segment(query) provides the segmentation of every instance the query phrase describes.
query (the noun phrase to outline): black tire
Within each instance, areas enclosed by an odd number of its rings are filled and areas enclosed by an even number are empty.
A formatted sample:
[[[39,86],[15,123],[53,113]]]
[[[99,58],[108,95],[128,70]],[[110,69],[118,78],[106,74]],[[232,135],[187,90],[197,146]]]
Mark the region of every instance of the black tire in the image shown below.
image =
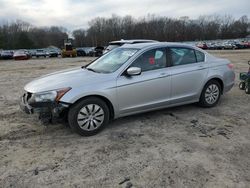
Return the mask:
[[[250,91],[249,84],[246,84],[245,91],[246,94],[250,94]]]
[[[199,105],[203,107],[212,107],[216,106],[220,98],[222,89],[221,90],[221,86],[218,81],[214,80],[209,80],[211,81],[207,82],[202,91],[199,102]],[[217,86],[218,91],[219,89],[218,93],[217,98],[214,102],[210,103],[207,101],[205,95],[208,88],[212,86],[213,85]]]
[[[104,101],[99,98],[95,97],[89,97],[78,102],[71,107],[70,108],[68,114],[68,121],[70,126],[73,131],[83,136],[91,136],[96,134],[102,130],[108,123],[110,114],[109,109],[107,105]],[[85,127],[85,131],[83,128],[81,128],[78,122],[79,119],[78,119],[80,111],[84,108],[86,108],[87,105],[96,105],[99,107],[103,110],[104,118],[99,126],[93,130],[86,130],[87,127],[88,129],[91,125],[89,122],[92,121],[92,122],[95,120],[88,120],[88,123],[85,125],[82,126]],[[93,123],[92,124],[92,126],[94,126]]]
[[[239,85],[239,89],[241,90],[245,90],[246,86],[245,82],[240,82]]]

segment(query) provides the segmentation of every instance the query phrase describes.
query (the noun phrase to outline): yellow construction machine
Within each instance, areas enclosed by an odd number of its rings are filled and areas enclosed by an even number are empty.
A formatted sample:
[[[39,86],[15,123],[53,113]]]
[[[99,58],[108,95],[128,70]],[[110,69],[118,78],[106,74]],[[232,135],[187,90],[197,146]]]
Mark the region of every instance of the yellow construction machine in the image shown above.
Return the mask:
[[[64,42],[64,49],[62,51],[62,58],[69,57],[75,57],[77,56],[77,52],[76,49],[73,48],[72,43],[72,39],[65,39]]]

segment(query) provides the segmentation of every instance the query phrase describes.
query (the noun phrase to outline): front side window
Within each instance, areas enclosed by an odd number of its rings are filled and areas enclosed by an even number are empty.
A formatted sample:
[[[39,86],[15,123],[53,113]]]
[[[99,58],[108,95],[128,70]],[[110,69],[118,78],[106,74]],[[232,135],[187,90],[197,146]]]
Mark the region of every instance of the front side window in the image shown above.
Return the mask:
[[[174,48],[170,48],[170,52],[173,66],[183,65],[195,63],[197,62],[196,60],[196,56],[194,51],[193,49],[177,47],[176,48],[172,47]]]
[[[141,68],[142,72],[144,71],[148,71],[158,69],[167,67],[166,66],[166,50],[163,48],[158,48],[160,49],[156,49],[150,50],[146,52],[141,55],[132,63],[131,67],[137,67]]]
[[[102,73],[111,73],[116,71],[117,70],[126,62],[138,51],[137,49],[121,48],[117,48],[108,53],[101,57],[86,67],[86,69],[93,70],[91,71]]]

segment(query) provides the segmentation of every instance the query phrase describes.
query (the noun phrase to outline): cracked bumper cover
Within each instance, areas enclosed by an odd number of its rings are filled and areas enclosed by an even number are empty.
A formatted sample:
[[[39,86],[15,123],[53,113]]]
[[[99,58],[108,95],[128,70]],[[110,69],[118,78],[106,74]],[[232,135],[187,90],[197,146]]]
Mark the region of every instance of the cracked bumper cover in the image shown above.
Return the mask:
[[[20,99],[19,105],[22,111],[23,111],[28,114],[39,113],[46,113],[50,114],[54,116],[59,116],[60,113],[64,110],[69,107],[69,104],[61,102],[57,103],[58,102],[38,102],[30,101],[31,96],[28,96],[33,94],[25,93]]]

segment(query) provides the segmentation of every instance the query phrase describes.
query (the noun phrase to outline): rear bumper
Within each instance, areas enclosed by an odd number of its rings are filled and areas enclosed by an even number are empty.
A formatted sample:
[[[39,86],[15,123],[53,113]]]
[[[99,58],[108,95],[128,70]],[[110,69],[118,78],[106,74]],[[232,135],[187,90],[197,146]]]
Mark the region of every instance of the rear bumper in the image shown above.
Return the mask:
[[[231,90],[233,87],[235,83],[233,82],[229,84],[228,83],[225,87],[224,85],[224,89],[223,93],[225,93]]]
[[[49,57],[58,57],[58,54],[50,54]]]
[[[39,57],[44,57],[49,55],[46,54],[37,54],[34,56]]]
[[[30,58],[27,56],[15,56],[14,59],[17,60],[28,60]]]

